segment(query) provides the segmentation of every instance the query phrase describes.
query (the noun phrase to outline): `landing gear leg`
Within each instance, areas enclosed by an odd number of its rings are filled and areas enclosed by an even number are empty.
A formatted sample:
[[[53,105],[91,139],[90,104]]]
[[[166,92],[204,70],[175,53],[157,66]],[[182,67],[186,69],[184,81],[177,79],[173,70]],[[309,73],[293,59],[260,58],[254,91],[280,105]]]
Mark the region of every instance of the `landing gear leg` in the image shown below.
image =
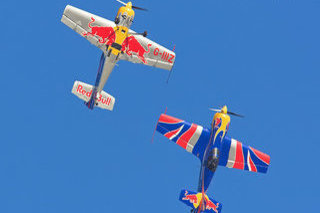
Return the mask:
[[[110,57],[112,50],[110,49],[112,48],[108,49],[107,54],[108,57]]]

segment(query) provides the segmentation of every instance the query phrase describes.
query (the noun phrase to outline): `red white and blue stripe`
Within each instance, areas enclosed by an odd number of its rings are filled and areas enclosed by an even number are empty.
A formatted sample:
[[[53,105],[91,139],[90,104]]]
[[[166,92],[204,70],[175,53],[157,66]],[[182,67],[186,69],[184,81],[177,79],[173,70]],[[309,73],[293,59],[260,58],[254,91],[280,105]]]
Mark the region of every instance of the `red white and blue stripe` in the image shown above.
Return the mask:
[[[165,114],[161,114],[158,123],[156,130],[158,131],[166,137],[185,149],[189,152],[194,154],[202,159],[203,154],[205,146],[208,141],[210,134],[209,130],[199,125],[195,124],[191,124],[183,120],[178,119]],[[203,143],[204,145],[200,145]]]
[[[243,145],[242,143],[234,139],[226,137],[225,138],[222,144],[220,155],[220,160],[219,165],[228,167],[229,168],[233,168],[251,171],[256,172],[266,173],[270,162],[270,156],[259,151],[251,147]]]

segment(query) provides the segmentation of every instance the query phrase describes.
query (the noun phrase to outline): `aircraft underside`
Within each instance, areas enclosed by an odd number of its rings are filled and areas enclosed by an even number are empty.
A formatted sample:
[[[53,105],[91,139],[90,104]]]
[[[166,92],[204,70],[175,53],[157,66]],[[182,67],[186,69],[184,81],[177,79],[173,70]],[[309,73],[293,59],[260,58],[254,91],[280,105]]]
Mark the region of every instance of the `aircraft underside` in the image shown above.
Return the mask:
[[[92,94],[89,101],[85,104],[89,107],[87,108],[93,109],[95,105],[97,105],[98,98],[97,94],[101,93],[110,75],[119,59],[118,60],[118,56],[109,53],[109,54],[102,53],[100,60],[98,71],[94,88],[93,89]]]

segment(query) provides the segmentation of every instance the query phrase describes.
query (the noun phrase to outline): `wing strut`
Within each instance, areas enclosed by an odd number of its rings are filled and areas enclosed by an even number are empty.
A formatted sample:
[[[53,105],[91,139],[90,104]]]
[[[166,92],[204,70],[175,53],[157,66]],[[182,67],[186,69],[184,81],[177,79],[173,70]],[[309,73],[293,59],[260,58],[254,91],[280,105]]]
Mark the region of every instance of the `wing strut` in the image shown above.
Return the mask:
[[[173,71],[171,70],[173,69],[171,69],[166,82],[168,84],[170,78]],[[176,47],[176,46],[175,44],[172,51],[174,52]]]
[[[171,70],[168,76],[166,83],[168,84],[170,77],[173,71]]]

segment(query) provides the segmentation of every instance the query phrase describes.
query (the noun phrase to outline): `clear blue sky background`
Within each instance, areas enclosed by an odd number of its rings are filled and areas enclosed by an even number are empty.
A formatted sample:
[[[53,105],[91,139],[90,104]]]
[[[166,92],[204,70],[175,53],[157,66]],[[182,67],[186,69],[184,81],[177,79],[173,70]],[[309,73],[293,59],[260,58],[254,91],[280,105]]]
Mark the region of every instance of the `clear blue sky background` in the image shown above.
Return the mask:
[[[200,163],[196,158],[157,133],[153,145],[151,139],[159,115],[168,107],[168,114],[209,127],[213,114],[208,108],[227,104],[230,110],[245,114],[245,119],[232,118],[228,135],[269,154],[271,158],[271,165],[267,175],[257,174],[224,168],[219,168],[208,192],[209,196],[223,203],[223,212],[298,212],[319,212],[320,194],[318,157],[320,148],[319,132],[320,104],[319,98],[320,0],[272,0],[268,1],[252,0],[176,1],[164,0],[158,1],[136,0],[136,5],[149,8],[149,13],[137,11],[135,22],[132,27],[136,31],[149,31],[149,38],[168,48],[176,47],[177,59],[170,82],[166,84],[168,71],[120,61],[104,89],[116,98],[116,104],[113,112],[96,109],[90,111],[70,92],[75,79],[94,84],[101,51],[60,22],[64,7],[69,4],[113,20],[120,5],[113,0],[75,1],[54,1],[2,1],[0,7],[1,26],[0,47],[1,122],[0,157],[0,213],[141,212],[188,212],[189,208],[177,200],[180,190],[184,188],[191,190],[196,190]]]

